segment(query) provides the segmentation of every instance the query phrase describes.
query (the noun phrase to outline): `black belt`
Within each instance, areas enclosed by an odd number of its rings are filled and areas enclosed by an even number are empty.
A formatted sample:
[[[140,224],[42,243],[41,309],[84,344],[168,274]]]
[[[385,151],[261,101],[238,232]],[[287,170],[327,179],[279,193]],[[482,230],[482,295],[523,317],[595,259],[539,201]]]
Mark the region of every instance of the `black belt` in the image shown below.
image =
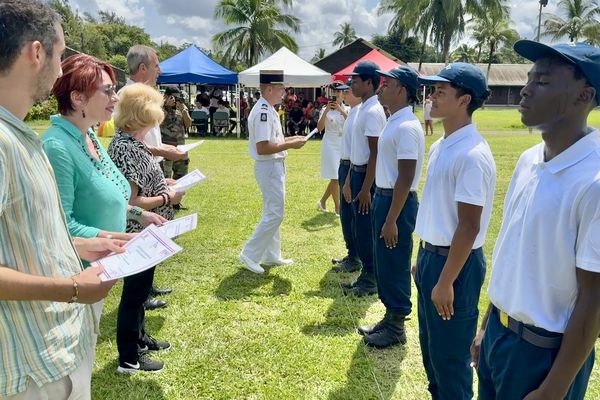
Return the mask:
[[[350,166],[351,163],[350,160],[341,159],[340,162],[340,164],[346,166]]]
[[[438,255],[447,257],[449,254],[450,246],[436,246],[424,241],[421,241],[421,247],[426,250],[434,253]],[[476,249],[472,249],[471,252],[472,253],[480,249],[481,247]]]
[[[525,324],[514,319],[504,312],[493,306],[498,315],[501,324],[506,328],[510,330],[529,343],[537,347],[548,349],[556,349],[560,347],[562,342],[562,334],[558,336],[546,336],[535,332],[534,329],[540,330],[543,328],[538,328]]]
[[[352,164],[352,170],[356,172],[366,172],[367,170],[367,165],[356,165]]]
[[[395,189],[386,188],[376,187],[375,192],[377,194],[388,197],[392,197],[393,195],[393,190]],[[416,195],[416,192],[414,191],[410,191],[408,197]]]

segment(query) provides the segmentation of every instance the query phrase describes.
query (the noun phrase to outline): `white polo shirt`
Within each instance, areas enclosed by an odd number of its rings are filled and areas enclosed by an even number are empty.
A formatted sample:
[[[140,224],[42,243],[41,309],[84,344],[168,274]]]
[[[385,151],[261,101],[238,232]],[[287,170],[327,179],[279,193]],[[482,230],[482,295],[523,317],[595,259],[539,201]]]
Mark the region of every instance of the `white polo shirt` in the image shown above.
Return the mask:
[[[378,100],[377,95],[374,95],[363,103],[358,111],[353,124],[352,135],[350,160],[353,165],[367,165],[370,154],[368,142],[368,137],[379,137],[386,123],[386,118],[384,110]]]
[[[491,214],[496,180],[496,166],[489,145],[478,132],[472,123],[452,133],[446,138],[441,138],[430,146],[427,175],[418,212],[415,230],[421,239],[434,245],[441,246],[450,246],[458,224],[457,202],[466,203],[483,207],[480,225],[480,230],[473,244],[473,249],[481,247],[484,242]]]
[[[522,154],[517,164],[505,199],[503,223],[493,253],[493,267],[488,292],[491,302],[516,320],[554,332],[563,333],[571,316],[578,293],[576,268],[600,273],[600,139],[597,130],[584,137],[548,162],[544,162],[544,143],[540,143]]]
[[[388,120],[382,132],[378,142],[378,153],[376,167],[376,187],[391,189],[395,186],[396,181],[398,177],[398,160],[417,160],[414,179],[411,185],[411,191],[417,191],[422,169],[425,149],[425,144],[424,133],[420,122],[413,113],[411,107],[407,106],[395,112]]]
[[[265,155],[259,155],[257,151],[256,144],[262,141],[269,141],[276,144],[280,144],[285,142],[282,128],[278,113],[273,106],[268,103],[262,96],[253,107],[248,117],[249,145],[249,151],[251,158],[258,161],[285,158],[287,155],[287,151],[282,151],[277,153]]]
[[[350,160],[351,151],[352,135],[353,125],[357,114],[360,107],[360,103],[349,110],[348,116],[344,124],[343,131],[342,141],[341,158],[343,160]]]

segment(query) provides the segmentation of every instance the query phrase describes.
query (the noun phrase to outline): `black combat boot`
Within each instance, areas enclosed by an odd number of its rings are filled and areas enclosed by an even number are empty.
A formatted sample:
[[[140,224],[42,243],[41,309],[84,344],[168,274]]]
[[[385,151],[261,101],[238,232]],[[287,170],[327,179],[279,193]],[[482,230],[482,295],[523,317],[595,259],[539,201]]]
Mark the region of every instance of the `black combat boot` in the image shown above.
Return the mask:
[[[406,317],[400,313],[391,311],[386,315],[389,315],[387,321],[382,329],[376,332],[366,335],[363,339],[366,345],[381,349],[389,347],[398,344],[404,345],[407,341],[404,324]]]

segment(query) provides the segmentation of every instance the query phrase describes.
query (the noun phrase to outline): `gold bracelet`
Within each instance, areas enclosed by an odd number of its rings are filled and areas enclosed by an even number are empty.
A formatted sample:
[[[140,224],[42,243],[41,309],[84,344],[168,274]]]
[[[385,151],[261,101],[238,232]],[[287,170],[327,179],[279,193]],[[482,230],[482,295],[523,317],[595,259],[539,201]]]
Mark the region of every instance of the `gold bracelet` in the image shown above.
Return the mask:
[[[69,303],[73,303],[77,302],[79,294],[78,285],[78,284],[74,277],[73,276],[69,278],[72,280],[73,284],[73,294],[71,298],[68,302]]]

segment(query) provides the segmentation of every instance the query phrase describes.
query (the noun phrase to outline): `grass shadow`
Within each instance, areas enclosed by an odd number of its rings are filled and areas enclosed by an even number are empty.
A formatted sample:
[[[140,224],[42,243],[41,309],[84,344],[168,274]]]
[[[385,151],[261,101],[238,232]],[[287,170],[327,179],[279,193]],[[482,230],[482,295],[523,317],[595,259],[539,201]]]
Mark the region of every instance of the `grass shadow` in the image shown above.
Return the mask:
[[[339,218],[333,213],[320,212],[311,218],[306,220],[301,223],[301,227],[307,231],[312,232],[319,231],[325,229],[331,228],[339,225]]]
[[[134,375],[117,373],[118,360],[114,359],[113,361],[106,364],[103,369],[97,371],[92,374],[92,399],[103,399],[112,398],[117,392],[119,400],[164,400],[166,397],[159,383],[154,380],[148,378],[149,375],[143,375],[142,380]]]
[[[218,299],[226,301],[229,300],[240,300],[248,297],[252,295],[265,295],[262,293],[258,293],[257,290],[266,285],[272,285],[271,291],[266,296],[275,296],[288,295],[292,289],[292,285],[290,281],[273,274],[269,274],[269,268],[265,268],[265,274],[255,274],[245,269],[241,269],[221,281],[214,294]]]
[[[118,312],[118,305],[108,313],[103,313],[100,322],[100,334],[97,340],[98,345],[107,341],[116,341],[116,332]],[[160,313],[168,313],[168,305],[166,308],[155,310],[145,312],[145,326],[147,331],[151,336],[155,336],[162,328],[165,322],[165,317]]]

